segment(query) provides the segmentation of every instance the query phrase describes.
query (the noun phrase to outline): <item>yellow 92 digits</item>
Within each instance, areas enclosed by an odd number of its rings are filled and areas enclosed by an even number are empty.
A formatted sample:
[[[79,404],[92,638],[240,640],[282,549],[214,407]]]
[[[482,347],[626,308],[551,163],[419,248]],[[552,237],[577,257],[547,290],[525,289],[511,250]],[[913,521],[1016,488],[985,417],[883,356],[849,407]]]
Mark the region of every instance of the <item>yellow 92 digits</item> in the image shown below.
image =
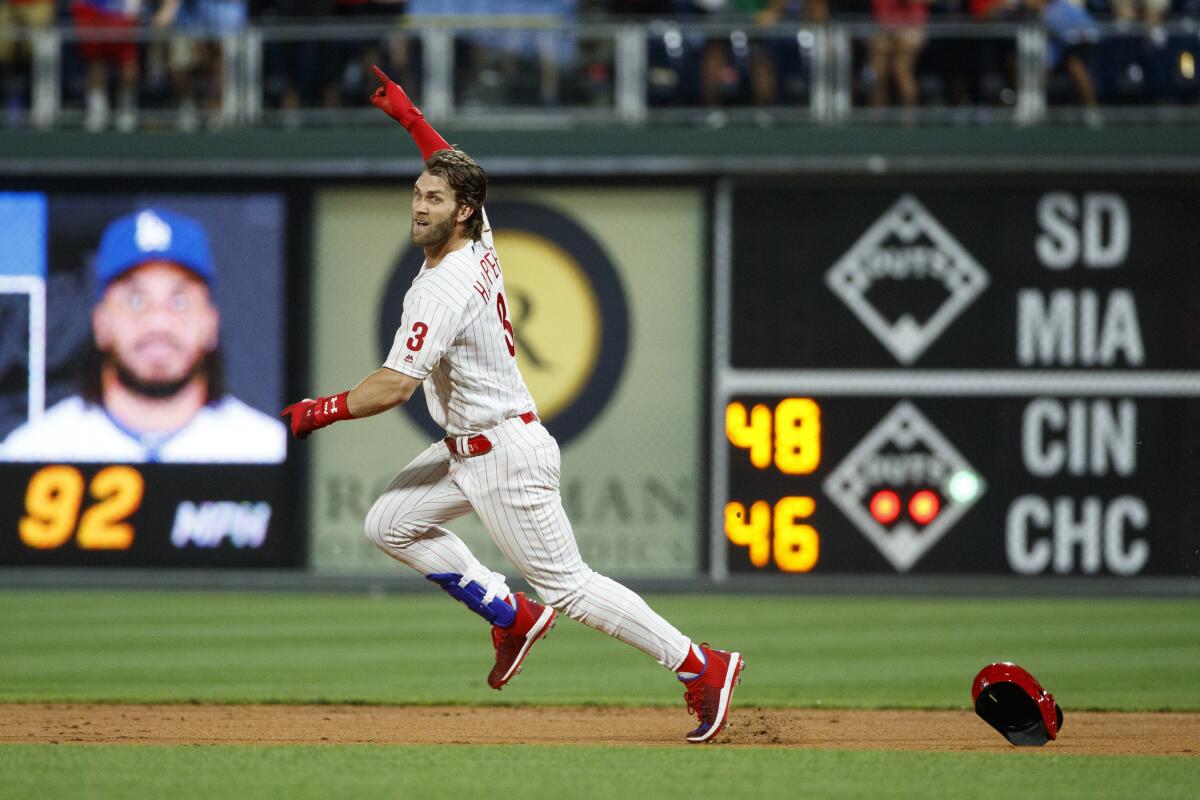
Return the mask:
[[[27,546],[37,549],[53,549],[63,546],[75,535],[77,546],[88,550],[127,550],[132,546],[135,532],[133,526],[125,521],[140,507],[144,493],[144,479],[140,472],[130,466],[116,465],[103,468],[90,480],[89,494],[96,502],[83,509],[85,482],[80,470],[68,465],[49,465],[36,472],[27,485],[24,515],[18,523],[19,538]]]

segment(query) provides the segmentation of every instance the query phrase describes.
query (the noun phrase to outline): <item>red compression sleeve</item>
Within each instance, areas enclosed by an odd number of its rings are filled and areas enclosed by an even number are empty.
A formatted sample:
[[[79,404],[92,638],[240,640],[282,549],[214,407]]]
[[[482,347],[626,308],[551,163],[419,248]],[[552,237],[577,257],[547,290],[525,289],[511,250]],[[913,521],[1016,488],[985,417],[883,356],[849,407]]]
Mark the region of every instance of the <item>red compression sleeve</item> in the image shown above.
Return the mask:
[[[451,145],[425,120],[423,116],[418,116],[408,131],[420,150],[423,159],[427,160],[435,152],[445,149],[451,149]]]

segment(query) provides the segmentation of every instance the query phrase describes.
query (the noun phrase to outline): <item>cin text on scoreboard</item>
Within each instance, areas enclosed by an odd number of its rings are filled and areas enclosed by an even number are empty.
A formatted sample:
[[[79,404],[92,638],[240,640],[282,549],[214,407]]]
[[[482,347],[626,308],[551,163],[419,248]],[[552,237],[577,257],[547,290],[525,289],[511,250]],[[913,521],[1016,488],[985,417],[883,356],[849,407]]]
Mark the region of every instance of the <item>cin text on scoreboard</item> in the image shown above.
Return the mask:
[[[1194,488],[1200,464],[1200,267],[1200,193],[1185,179],[994,177],[879,179],[820,184],[740,183],[719,193],[717,226],[729,222],[731,235],[717,241],[714,295],[714,417],[712,431],[713,571],[978,573],[1107,575],[1194,574],[1200,561],[1200,492]]]

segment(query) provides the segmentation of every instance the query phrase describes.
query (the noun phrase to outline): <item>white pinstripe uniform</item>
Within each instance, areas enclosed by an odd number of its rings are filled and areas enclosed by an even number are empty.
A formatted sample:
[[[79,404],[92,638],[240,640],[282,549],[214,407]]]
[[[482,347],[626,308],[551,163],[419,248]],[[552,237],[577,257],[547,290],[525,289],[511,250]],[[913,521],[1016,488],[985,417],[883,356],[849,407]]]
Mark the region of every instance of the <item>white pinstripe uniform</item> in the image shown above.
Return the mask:
[[[481,433],[492,443],[491,451],[477,456],[453,455],[445,442],[434,443],[401,471],[371,509],[364,524],[367,537],[390,556],[425,574],[456,573],[483,586],[490,596],[507,597],[510,593],[504,577],[481,564],[462,540],[442,525],[474,509],[496,543],[545,602],[576,620],[641,649],[670,670],[682,665],[691,641],[651,609],[636,593],[589,568],[581,557],[559,496],[560,454],[557,442],[536,419],[527,423],[520,416],[536,408],[515,361],[515,340],[508,317],[503,277],[485,215],[483,237],[447,255],[436,267],[423,266],[405,297],[402,321],[384,366],[421,380],[432,418],[456,440],[458,454],[468,453],[466,438]]]

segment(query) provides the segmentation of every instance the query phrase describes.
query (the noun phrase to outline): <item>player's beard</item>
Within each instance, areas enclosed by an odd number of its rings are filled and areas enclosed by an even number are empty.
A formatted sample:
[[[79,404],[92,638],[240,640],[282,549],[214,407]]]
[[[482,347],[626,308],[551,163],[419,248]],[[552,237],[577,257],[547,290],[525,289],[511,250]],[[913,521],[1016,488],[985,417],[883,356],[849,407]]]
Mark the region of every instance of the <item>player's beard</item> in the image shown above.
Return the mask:
[[[93,342],[88,347],[84,356],[79,389],[81,395],[89,404],[104,406],[104,381],[102,373],[106,371],[124,386],[125,382],[117,371],[112,354],[101,352]],[[212,403],[226,395],[224,360],[219,349],[208,352],[193,369],[202,376],[206,394],[206,403]],[[146,383],[135,376],[130,376],[133,383]]]
[[[444,222],[439,224],[428,218],[429,223],[427,227],[422,228],[418,227],[414,219],[411,232],[411,240],[414,245],[425,247],[436,247],[444,243],[453,235],[455,223],[454,216],[449,216]]]
[[[139,377],[117,359],[109,357],[108,363],[112,365],[117,379],[125,388],[134,393],[149,399],[164,399],[169,398],[177,394],[191,381],[204,370],[204,359],[199,359],[188,372],[178,378],[157,380],[148,380]]]

